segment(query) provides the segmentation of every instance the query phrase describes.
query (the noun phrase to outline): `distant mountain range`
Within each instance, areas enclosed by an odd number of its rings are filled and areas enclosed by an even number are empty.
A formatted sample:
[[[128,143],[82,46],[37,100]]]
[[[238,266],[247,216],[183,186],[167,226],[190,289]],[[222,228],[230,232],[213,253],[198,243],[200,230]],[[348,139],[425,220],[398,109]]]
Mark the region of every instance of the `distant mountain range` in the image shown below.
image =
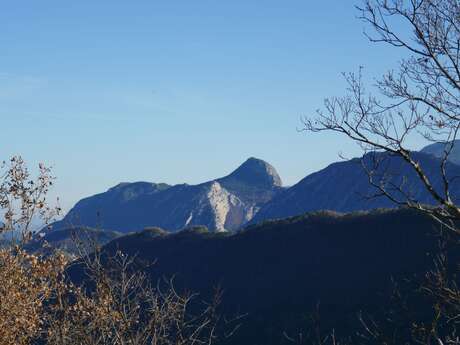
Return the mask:
[[[215,231],[236,230],[251,220],[262,206],[283,190],[281,179],[275,169],[269,164],[259,159],[250,158],[237,169],[228,176],[197,185],[189,185],[185,184],[173,186],[146,182],[122,183],[110,189],[106,192],[80,200],[70,211],[62,221],[53,224],[53,229],[63,229],[75,226],[81,226],[106,229],[125,232],[138,231],[150,226],[158,226],[171,231],[175,231],[194,225],[203,225]]]
[[[281,179],[273,166],[262,160],[254,158],[249,159],[228,176],[197,185],[182,184],[173,186],[147,182],[121,183],[105,192],[80,200],[61,221],[54,224],[53,229],[63,229],[82,226],[124,232],[140,231],[149,226],[156,226],[173,232],[187,227],[199,225],[205,226],[212,231],[239,230],[250,224],[254,224],[265,220],[289,217],[313,211],[324,210],[347,212],[380,208],[389,208],[398,206],[385,197],[368,198],[376,193],[376,188],[371,185],[362,165],[371,166],[375,160],[381,161],[375,176],[377,181],[384,176],[390,184],[399,185],[404,184],[403,190],[421,202],[434,205],[434,200],[421,183],[409,165],[399,157],[388,154],[375,152],[364,155],[363,159],[358,158],[334,163],[319,171],[309,175],[290,188],[283,188]],[[442,180],[439,167],[439,148],[436,144],[426,147],[420,152],[412,152],[413,158],[419,162],[438,191],[442,194]],[[451,183],[452,196],[456,201],[460,196],[460,179],[454,179]],[[447,167],[449,177],[460,176],[460,165],[449,163]]]

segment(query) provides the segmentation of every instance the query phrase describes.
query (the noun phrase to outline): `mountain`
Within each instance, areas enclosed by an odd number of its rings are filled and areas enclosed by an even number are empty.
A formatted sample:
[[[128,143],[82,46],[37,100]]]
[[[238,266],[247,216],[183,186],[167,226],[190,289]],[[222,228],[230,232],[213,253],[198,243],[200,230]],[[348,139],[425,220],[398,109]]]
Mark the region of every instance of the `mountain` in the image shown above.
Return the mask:
[[[285,190],[277,195],[261,209],[251,221],[251,223],[256,223],[264,220],[282,218],[298,215],[307,212],[319,210],[330,210],[344,212],[396,207],[397,205],[385,197],[368,198],[376,193],[377,189],[369,183],[368,176],[363,168],[362,163],[367,167],[371,167],[376,161],[380,162],[375,175],[376,182],[385,175],[388,181],[395,186],[404,185],[403,190],[422,203],[427,204],[435,204],[433,199],[407,162],[401,158],[387,153],[367,153],[362,159],[356,158],[351,160],[333,163],[324,169],[309,175],[295,185]],[[440,160],[429,154],[416,152],[412,152],[412,157],[419,162],[437,191],[441,193],[443,184],[440,172]],[[458,201],[460,196],[460,180],[453,177],[460,176],[460,166],[453,164],[448,164],[446,168],[451,180],[450,186],[452,193],[453,199]]]
[[[436,157],[440,158],[444,156],[446,147],[446,144],[442,143],[433,143],[423,148],[420,152],[421,152],[433,155]],[[460,140],[457,140],[453,141],[453,146],[452,150],[449,155],[448,160],[453,163],[459,165],[460,165]]]
[[[71,228],[52,231],[35,236],[32,240],[26,243],[25,248],[28,252],[43,255],[56,252],[54,250],[59,250],[73,258],[80,257],[82,254],[94,252],[95,246],[101,246],[123,235],[123,234],[119,232],[100,229],[96,229],[84,227],[74,227],[76,228]]]
[[[144,182],[128,183],[122,183],[102,193],[80,200],[70,211],[63,220],[54,224],[53,229],[60,229],[67,228],[73,225],[107,229],[126,232],[133,231],[138,231],[150,226],[157,226],[172,231],[176,231],[185,227],[196,225],[203,225],[215,231],[234,230],[251,220],[261,207],[283,189],[281,180],[275,169],[269,164],[259,159],[250,158],[228,176],[197,185],[191,185],[183,184],[174,186]]]
[[[390,307],[390,297],[394,289],[392,279],[399,281],[424,275],[432,263],[433,257],[438,249],[437,227],[432,219],[415,211],[406,209],[389,210],[376,210],[366,213],[342,214],[331,212],[317,212],[279,221],[271,221],[251,227],[236,233],[211,233],[204,228],[197,227],[170,234],[157,229],[148,230],[118,238],[103,247],[103,254],[111,257],[118,250],[136,258],[136,264],[145,269],[154,286],[165,278],[174,277],[174,284],[178,291],[185,290],[195,292],[203,299],[209,299],[217,285],[223,290],[221,312],[225,315],[246,315],[241,320],[241,328],[228,344],[277,344],[289,344],[283,333],[294,335],[307,330],[309,317],[317,308],[319,301],[321,310],[321,324],[324,329],[335,329],[339,337],[359,327],[357,317],[359,311],[375,314]],[[82,268],[77,264],[70,267],[69,274],[76,280],[82,279]]]

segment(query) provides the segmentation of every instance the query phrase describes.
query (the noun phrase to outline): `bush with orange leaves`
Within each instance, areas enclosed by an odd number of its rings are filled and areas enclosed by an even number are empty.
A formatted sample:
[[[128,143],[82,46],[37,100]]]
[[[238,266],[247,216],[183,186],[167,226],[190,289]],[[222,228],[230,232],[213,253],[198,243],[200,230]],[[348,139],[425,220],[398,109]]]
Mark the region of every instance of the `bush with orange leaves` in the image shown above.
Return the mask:
[[[29,344],[31,340],[37,337],[43,329],[44,302],[51,296],[53,288],[53,282],[57,280],[57,276],[62,273],[66,262],[63,255],[59,255],[46,259],[41,259],[28,254],[17,247],[13,249],[0,249],[0,344]]]
[[[220,297],[217,293],[215,300],[192,315],[189,308],[195,295],[181,295],[175,291],[172,284],[168,284],[165,291],[151,286],[142,271],[135,268],[132,259],[119,252],[102,264],[99,250],[83,255],[77,263],[85,267],[91,287],[75,285],[66,275],[66,269],[71,263],[65,255],[57,251],[47,257],[26,253],[23,245],[34,235],[30,227],[36,216],[48,221],[61,211],[58,207],[48,207],[46,197],[53,180],[50,169],[40,164],[38,177],[32,180],[24,161],[19,157],[14,157],[3,165],[4,172],[0,184],[0,207],[4,212],[4,221],[0,229],[0,235],[13,232],[17,234],[9,245],[4,245],[0,250],[0,345],[58,344],[63,345],[169,345],[210,344],[216,339],[215,330],[217,322],[216,309]]]

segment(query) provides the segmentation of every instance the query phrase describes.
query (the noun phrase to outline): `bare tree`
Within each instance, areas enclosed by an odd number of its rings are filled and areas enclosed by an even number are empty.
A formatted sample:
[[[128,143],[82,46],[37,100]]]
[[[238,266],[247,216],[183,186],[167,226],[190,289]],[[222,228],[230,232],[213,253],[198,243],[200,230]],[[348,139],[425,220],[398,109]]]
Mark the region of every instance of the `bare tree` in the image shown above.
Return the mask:
[[[456,0],[366,0],[358,7],[359,17],[372,29],[364,34],[371,42],[385,44],[401,51],[402,58],[396,69],[388,72],[373,85],[365,87],[362,67],[355,73],[345,73],[344,77],[348,85],[345,96],[326,98],[323,110],[318,110],[316,115],[304,118],[304,130],[308,132],[332,131],[341,134],[359,144],[368,159],[363,158],[362,162],[370,183],[376,190],[375,196],[383,196],[392,200],[395,204],[416,209],[428,214],[441,223],[442,227],[451,230],[450,242],[458,249],[460,206],[455,198],[453,184],[458,177],[449,175],[449,158],[460,127],[460,2]],[[458,261],[448,264],[446,256],[441,255],[436,260],[434,270],[427,273],[420,290],[432,301],[433,321],[421,324],[411,319],[408,324],[413,328],[414,336],[413,341],[423,344],[460,344],[460,339],[457,330],[460,319],[460,295],[455,278],[457,270],[449,273],[449,267],[458,267]],[[382,162],[389,157],[398,157],[404,161],[412,173],[412,177],[418,180],[434,201],[434,205],[428,206],[412,195],[406,188],[407,177],[401,178],[402,183],[397,183],[385,173]],[[443,144],[444,150],[437,167],[442,186],[435,182],[410,148],[410,142],[416,137]],[[386,336],[378,324],[361,317],[367,338],[378,343]]]
[[[324,109],[317,112],[317,116],[304,118],[304,129],[311,132],[332,131],[342,134],[360,144],[364,151],[382,151],[402,158],[410,167],[436,203],[435,208],[428,207],[413,197],[400,185],[390,185],[388,179],[377,178],[375,166],[367,168],[369,180],[377,189],[379,194],[389,198],[398,204],[418,209],[427,212],[452,230],[458,232],[455,220],[460,219],[460,209],[452,195],[451,185],[453,178],[447,171],[448,160],[460,126],[460,3],[456,0],[367,0],[362,7],[358,7],[360,16],[373,30],[372,34],[366,33],[371,42],[383,43],[400,49],[404,57],[399,63],[399,69],[387,72],[374,86],[376,93],[368,92],[363,81],[362,68],[356,73],[349,73],[344,75],[349,87],[344,97],[334,97],[326,99]],[[427,173],[411,152],[408,142],[418,136],[444,144],[444,153],[439,163],[439,173],[442,178],[442,188],[437,188]]]

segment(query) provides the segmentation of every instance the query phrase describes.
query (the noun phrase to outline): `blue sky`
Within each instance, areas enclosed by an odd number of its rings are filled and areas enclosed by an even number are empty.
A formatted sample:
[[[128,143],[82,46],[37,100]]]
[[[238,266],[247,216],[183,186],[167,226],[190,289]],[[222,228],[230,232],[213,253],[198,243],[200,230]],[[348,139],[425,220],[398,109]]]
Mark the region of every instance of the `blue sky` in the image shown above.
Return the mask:
[[[70,2],[41,0],[31,2],[3,1],[0,13],[0,114],[3,132],[0,141],[3,157],[20,154],[32,164],[43,161],[53,166],[58,178],[55,193],[59,195],[65,209],[82,197],[103,191],[121,181],[145,181],[175,183],[197,183],[225,175],[251,156],[265,159],[276,167],[286,184],[293,184],[306,175],[336,161],[340,152],[353,157],[360,152],[356,145],[334,135],[327,134],[315,135],[298,132],[302,115],[313,114],[327,96],[343,94],[345,85],[339,73],[357,70],[361,64],[368,76],[377,77],[397,61],[399,52],[370,44],[362,34],[364,26],[357,18],[352,1],[299,1],[243,0],[223,1],[83,0]]]

